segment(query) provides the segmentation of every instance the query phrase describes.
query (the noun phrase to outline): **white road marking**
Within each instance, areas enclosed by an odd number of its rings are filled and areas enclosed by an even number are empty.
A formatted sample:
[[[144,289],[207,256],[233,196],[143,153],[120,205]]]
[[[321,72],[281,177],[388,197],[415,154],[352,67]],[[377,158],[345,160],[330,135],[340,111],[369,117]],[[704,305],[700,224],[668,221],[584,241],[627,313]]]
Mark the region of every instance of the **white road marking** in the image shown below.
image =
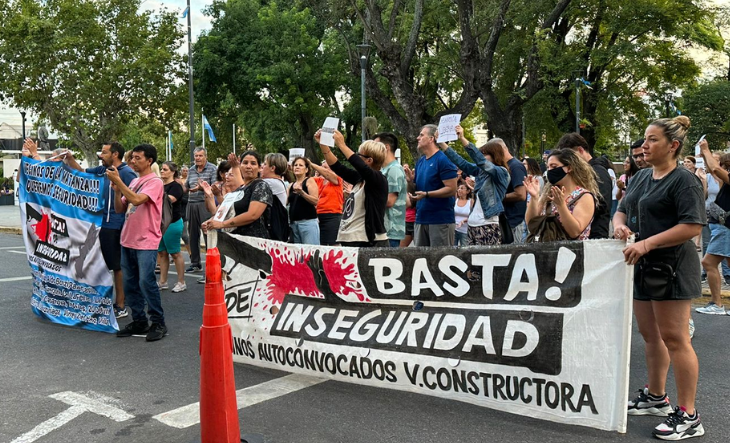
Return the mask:
[[[96,394],[91,393],[95,398],[69,391],[50,395],[50,397],[70,405],[70,407],[48,420],[40,424],[30,431],[13,440],[11,443],[31,443],[59,428],[79,416],[86,412],[91,412],[111,419],[118,422],[125,421],[135,417],[116,407],[109,404],[112,400]]]
[[[4,278],[0,279],[0,283],[5,282],[19,281],[26,280],[30,280],[34,277],[30,276],[24,276],[22,277],[16,277]]]
[[[25,251],[21,251],[11,250],[7,252],[13,253],[25,255],[27,255],[27,252]]]
[[[25,247],[24,245],[21,245],[17,246],[12,246],[0,247],[0,250],[19,249],[24,249]]]
[[[325,382],[327,379],[319,378],[297,374],[291,374],[286,376],[268,381],[263,383],[236,391],[237,405],[239,409],[254,405]],[[200,421],[200,404],[197,402],[154,416],[153,418],[169,426],[182,429],[198,424]]]
[[[10,442],[13,443],[30,443],[48,434],[54,430],[61,427],[75,418],[86,412],[86,409],[80,406],[72,406],[54,417],[38,425],[34,429]]]

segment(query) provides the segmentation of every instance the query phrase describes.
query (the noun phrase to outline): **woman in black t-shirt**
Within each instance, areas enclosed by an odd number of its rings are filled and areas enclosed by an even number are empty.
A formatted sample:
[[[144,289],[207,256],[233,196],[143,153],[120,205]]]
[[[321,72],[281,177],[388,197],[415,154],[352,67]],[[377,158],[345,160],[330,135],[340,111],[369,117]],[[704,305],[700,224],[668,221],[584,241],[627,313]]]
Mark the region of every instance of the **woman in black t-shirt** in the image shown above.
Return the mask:
[[[160,279],[158,283],[160,289],[165,289],[169,288],[167,280],[170,262],[168,257],[172,256],[177,271],[178,281],[171,291],[176,293],[186,290],[186,284],[184,278],[184,261],[181,251],[181,240],[183,229],[182,206],[182,198],[184,194],[182,186],[175,180],[179,174],[177,165],[174,162],[164,162],[160,170],[162,179],[164,184],[164,191],[166,196],[172,203],[172,220],[161,240],[158,250],[158,263],[160,267]]]
[[[353,184],[352,190],[345,201],[337,242],[342,246],[359,247],[389,247],[384,221],[388,192],[388,181],[380,171],[385,160],[386,148],[383,143],[370,140],[363,142],[359,147],[357,152],[352,151],[346,144],[343,136],[339,131],[335,131],[333,135],[335,144],[354,169],[349,168],[341,164],[328,146],[319,144],[325,159],[332,170],[346,182]],[[320,142],[321,130],[315,134],[315,141]]]
[[[235,234],[270,239],[267,223],[267,212],[272,203],[273,194],[269,186],[259,176],[261,161],[260,155],[255,151],[245,151],[240,158],[240,167],[239,160],[233,155],[229,155],[228,160],[231,167],[229,173],[233,175],[232,181],[236,181],[241,176],[243,186],[227,194],[223,201],[218,207],[214,217],[203,223],[204,233],[209,229],[226,229]]]
[[[691,299],[701,295],[700,264],[692,238],[699,234],[706,221],[702,183],[696,176],[684,168],[677,168],[677,162],[690,122],[684,115],[670,119],[660,119],[650,124],[645,131],[645,141],[642,147],[645,161],[653,167],[641,170],[632,178],[630,186],[613,219],[615,236],[625,240],[634,232],[640,239],[623,250],[627,264],[634,265],[634,313],[644,342],[649,383],[628,406],[628,415],[645,415],[668,416],[667,420],[653,430],[654,436],[661,439],[676,440],[703,435],[704,430],[695,408],[695,400],[698,376],[698,361],[691,343],[688,326],[690,318]],[[665,386],[670,363],[674,372],[677,393],[675,409],[670,405]]]

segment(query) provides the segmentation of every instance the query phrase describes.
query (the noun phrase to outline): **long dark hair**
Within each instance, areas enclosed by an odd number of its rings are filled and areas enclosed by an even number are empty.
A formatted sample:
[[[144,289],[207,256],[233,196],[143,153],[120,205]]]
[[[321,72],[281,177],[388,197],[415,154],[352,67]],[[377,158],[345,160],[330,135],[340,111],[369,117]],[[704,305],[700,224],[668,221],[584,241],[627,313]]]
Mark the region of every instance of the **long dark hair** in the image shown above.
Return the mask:
[[[542,172],[538,163],[534,158],[527,157],[523,160],[527,163],[527,171],[529,175],[537,176],[541,176]]]

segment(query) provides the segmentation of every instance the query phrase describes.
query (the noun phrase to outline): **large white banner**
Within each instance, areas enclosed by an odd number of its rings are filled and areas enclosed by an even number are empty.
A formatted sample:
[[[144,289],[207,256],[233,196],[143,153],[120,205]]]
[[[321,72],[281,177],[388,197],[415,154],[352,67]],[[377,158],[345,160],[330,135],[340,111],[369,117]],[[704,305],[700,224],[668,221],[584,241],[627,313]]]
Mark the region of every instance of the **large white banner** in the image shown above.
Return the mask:
[[[106,178],[73,170],[63,163],[50,161],[40,162],[24,157],[21,163],[21,177],[19,190],[21,215],[28,260],[33,277],[33,289],[31,304],[34,313],[53,322],[86,329],[113,333],[119,329],[113,309],[112,277],[103,259],[98,238],[107,197],[103,191]]]
[[[458,400],[514,413],[553,421],[625,432],[631,325],[631,292],[633,272],[623,261],[623,243],[614,240],[463,248],[340,248],[286,244],[219,233],[219,246],[229,278],[225,281],[227,306],[234,342],[234,361],[243,363]]]

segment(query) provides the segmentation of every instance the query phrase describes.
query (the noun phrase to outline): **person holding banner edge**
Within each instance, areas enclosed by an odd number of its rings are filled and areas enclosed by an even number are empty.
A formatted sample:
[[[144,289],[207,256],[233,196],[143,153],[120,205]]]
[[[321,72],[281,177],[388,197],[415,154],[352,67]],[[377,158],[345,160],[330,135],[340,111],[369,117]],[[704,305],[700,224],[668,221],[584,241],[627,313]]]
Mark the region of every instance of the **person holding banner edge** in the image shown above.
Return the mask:
[[[115,301],[113,306],[116,318],[123,318],[128,316],[128,310],[125,306],[125,300],[121,262],[121,233],[125,218],[124,213],[114,211],[114,198],[109,180],[105,180],[105,193],[108,197],[107,205],[99,234],[100,248],[108,269],[113,272],[114,280]],[[86,168],[85,172],[97,175],[105,175],[108,168],[115,167],[124,183],[128,186],[138,175],[123,161],[125,149],[119,142],[104,143],[98,157],[102,165],[92,168]],[[64,157],[64,162],[71,168],[80,171],[84,171],[74,157],[72,152],[68,152]]]
[[[666,420],[652,431],[655,437],[666,440],[676,440],[701,436],[704,430],[695,406],[699,367],[687,326],[690,317],[691,299],[701,295],[700,264],[692,238],[699,234],[706,220],[702,185],[697,177],[685,169],[676,166],[690,123],[686,116],[679,116],[672,119],[660,119],[651,123],[645,130],[645,140],[642,146],[642,157],[652,168],[643,169],[636,174],[613,219],[615,237],[626,241],[635,232],[639,240],[626,246],[624,253],[626,264],[635,266],[634,295],[634,313],[644,341],[649,383],[628,405],[628,415],[645,415],[668,416]],[[672,409],[665,388],[670,362],[674,371],[677,393],[678,406]]]
[[[116,212],[126,212],[126,220],[121,233],[122,259],[121,263],[124,277],[124,286],[127,304],[131,308],[133,321],[116,333],[119,338],[146,333],[146,341],[156,341],[162,339],[167,333],[159,289],[154,272],[158,249],[161,238],[162,199],[164,192],[163,181],[152,172],[151,165],[157,160],[157,153],[154,145],[142,144],[133,148],[130,165],[139,175],[127,188],[115,167],[108,168],[107,175],[115,192],[114,203]],[[149,325],[144,309],[146,304],[152,325]]]

